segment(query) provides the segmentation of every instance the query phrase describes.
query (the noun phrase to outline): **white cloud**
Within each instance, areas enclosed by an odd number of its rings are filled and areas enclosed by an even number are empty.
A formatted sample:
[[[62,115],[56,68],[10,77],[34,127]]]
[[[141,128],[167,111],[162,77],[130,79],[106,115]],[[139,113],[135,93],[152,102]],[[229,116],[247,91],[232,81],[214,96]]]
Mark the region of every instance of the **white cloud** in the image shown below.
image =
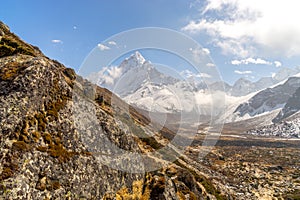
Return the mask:
[[[243,63],[242,62],[238,60],[233,60],[232,59],[231,64],[235,65],[239,65]]]
[[[224,40],[222,41],[217,39],[217,40],[214,41],[216,45],[220,47],[222,51],[222,53],[227,55],[230,54],[237,55],[244,58],[250,55],[254,55],[255,49],[255,48],[249,45],[243,45],[247,42],[245,38],[244,41],[246,42],[241,42],[243,39],[237,41],[233,39]]]
[[[206,66],[209,67],[215,67],[215,64],[213,63],[207,63]]]
[[[252,64],[269,65],[275,65],[277,67],[281,67],[282,65],[283,64],[279,61],[275,61],[273,62],[265,60],[261,58],[249,58],[245,59],[237,60],[232,60],[231,63],[233,65],[245,65]]]
[[[204,32],[212,37],[212,41],[222,49],[224,53],[230,53],[244,58],[260,54],[262,52],[265,54],[275,54],[289,56],[300,55],[300,27],[298,23],[300,16],[299,8],[300,6],[300,1],[290,0],[278,0],[274,1],[268,0],[206,0],[206,7],[202,11],[202,15],[200,19],[190,21],[182,30],[193,33]]]
[[[235,70],[234,73],[239,74],[252,74],[252,71],[245,71]]]
[[[209,55],[207,54],[210,54],[210,50],[206,48],[202,48],[202,50],[205,54]]]
[[[50,41],[53,43],[58,44],[62,44],[63,42],[61,40],[57,39],[54,39]]]
[[[253,59],[255,58],[246,58],[248,59],[237,60],[233,60],[232,59],[231,64],[235,65],[239,65],[243,64],[247,65],[250,64],[255,64],[268,65],[272,65],[272,62],[267,61],[263,59],[259,58]]]
[[[206,73],[201,73],[196,77],[205,78],[211,78],[211,75],[210,75]]]
[[[188,78],[194,77],[195,78],[211,78],[211,75],[210,75],[206,73],[195,73],[187,69],[180,72],[181,77],[182,76]]]
[[[188,78],[194,75],[195,74],[191,71],[187,69],[185,70],[184,70],[179,73],[180,75],[185,77]]]
[[[122,69],[118,67],[114,66],[112,66],[112,68],[111,66],[109,70],[108,68],[108,73],[111,77],[115,79],[120,77],[122,73]]]
[[[102,44],[98,44],[98,46],[97,44],[98,48],[102,51],[111,49],[109,47]]]
[[[278,61],[274,61],[274,65],[277,67],[281,67],[282,65],[282,63]]]
[[[101,69],[102,70],[90,77],[90,79],[94,82],[95,82],[104,86],[113,86],[113,85],[117,79],[118,80],[122,74],[122,69],[116,66],[112,66],[108,67],[105,67]]]
[[[193,54],[193,55],[197,56],[206,55],[210,54],[210,50],[206,48],[197,48],[195,49],[191,48],[189,49]]]
[[[111,45],[116,46],[118,44],[114,41],[109,41],[108,44]]]
[[[198,48],[189,48],[189,51],[191,51],[193,56],[194,61],[198,63],[201,63],[203,60],[203,58],[208,58],[206,57],[210,54],[210,50],[206,48],[202,48],[196,47]]]

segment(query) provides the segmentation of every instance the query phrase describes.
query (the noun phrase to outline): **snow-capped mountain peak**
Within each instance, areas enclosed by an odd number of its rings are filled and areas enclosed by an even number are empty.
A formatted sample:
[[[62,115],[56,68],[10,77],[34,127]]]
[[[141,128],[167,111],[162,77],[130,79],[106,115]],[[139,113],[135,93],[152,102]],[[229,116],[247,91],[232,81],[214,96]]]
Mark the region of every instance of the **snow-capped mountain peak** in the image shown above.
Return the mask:
[[[232,88],[231,94],[234,96],[243,96],[248,94],[254,91],[255,91],[255,85],[250,81],[244,78],[239,78],[241,79],[238,79],[235,83]]]
[[[133,68],[140,67],[142,66],[147,62],[145,58],[137,51],[135,53],[130,56],[130,57],[125,59],[120,65],[120,68],[123,69],[123,72],[126,72]]]
[[[142,56],[140,52],[136,51],[135,53],[131,55],[129,59],[135,59],[138,63],[143,64],[144,64],[145,60],[146,61],[144,57]]]
[[[273,79],[277,81],[277,82],[282,81],[298,73],[299,72],[295,69],[287,68],[283,68],[279,70],[273,77]]]
[[[91,82],[95,83],[110,90],[112,90],[117,82],[118,82],[120,78],[129,72],[134,74],[136,70],[140,71],[151,70],[153,67],[150,61],[146,61],[146,60],[137,50],[136,52],[132,54],[128,57],[123,60],[119,66],[113,66],[115,65],[103,67],[99,72],[90,74],[88,78]]]

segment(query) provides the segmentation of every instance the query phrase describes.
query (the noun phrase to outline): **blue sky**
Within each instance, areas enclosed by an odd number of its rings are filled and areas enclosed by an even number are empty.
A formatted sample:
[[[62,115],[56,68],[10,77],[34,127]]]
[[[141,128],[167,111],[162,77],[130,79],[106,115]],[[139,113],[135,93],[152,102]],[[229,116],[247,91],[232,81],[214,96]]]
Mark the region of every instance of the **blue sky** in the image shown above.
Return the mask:
[[[115,34],[134,28],[147,27],[158,27],[169,28],[187,34],[209,50],[211,57],[217,66],[224,80],[231,83],[241,77],[246,77],[251,80],[256,80],[264,76],[268,76],[284,67],[294,68],[300,65],[300,27],[297,21],[300,17],[297,1],[289,0],[279,0],[275,2],[267,0],[205,0],[201,1],[193,0],[156,0],[148,1],[144,0],[112,1],[89,0],[85,1],[81,0],[75,1],[67,0],[59,1],[55,0],[49,1],[32,0],[24,1],[10,0],[1,3],[0,12],[0,20],[9,25],[12,31],[28,42],[39,47],[48,57],[58,60],[68,66],[78,70],[84,59],[95,46]]]

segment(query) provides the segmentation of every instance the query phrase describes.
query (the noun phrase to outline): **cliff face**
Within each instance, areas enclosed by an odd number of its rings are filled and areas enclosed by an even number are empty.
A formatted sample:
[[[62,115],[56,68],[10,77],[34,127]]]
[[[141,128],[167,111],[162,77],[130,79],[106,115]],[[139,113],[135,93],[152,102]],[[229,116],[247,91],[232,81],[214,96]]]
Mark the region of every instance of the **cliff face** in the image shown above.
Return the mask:
[[[107,90],[100,88],[77,76],[72,69],[66,68],[61,64],[44,56],[39,49],[25,43],[12,33],[7,26],[0,22],[0,158],[0,199],[123,199],[200,199],[214,196],[221,198],[219,193],[206,178],[190,168],[187,162],[179,159],[176,164],[167,162],[162,158],[153,159],[153,163],[165,163],[161,168],[153,172],[137,173],[132,173],[112,168],[100,159],[106,158],[96,155],[109,141],[119,148],[134,153],[144,153],[164,145],[158,139],[162,136],[140,137],[137,132],[151,132],[151,129],[144,127],[149,119],[130,107],[132,120],[128,120],[123,113],[126,104],[117,98],[116,109],[111,106],[110,100],[113,95]],[[86,111],[95,113],[96,119],[100,126],[100,133],[84,125],[82,125],[82,121],[93,120],[84,115]],[[115,118],[116,112],[124,117],[119,120]],[[137,171],[140,166],[132,164],[133,171]],[[92,97],[85,101],[90,91]],[[106,154],[111,154],[106,147]],[[92,144],[98,140],[98,145]],[[102,140],[105,136],[108,140]],[[166,134],[172,135],[171,131]],[[122,164],[117,162],[116,166]]]

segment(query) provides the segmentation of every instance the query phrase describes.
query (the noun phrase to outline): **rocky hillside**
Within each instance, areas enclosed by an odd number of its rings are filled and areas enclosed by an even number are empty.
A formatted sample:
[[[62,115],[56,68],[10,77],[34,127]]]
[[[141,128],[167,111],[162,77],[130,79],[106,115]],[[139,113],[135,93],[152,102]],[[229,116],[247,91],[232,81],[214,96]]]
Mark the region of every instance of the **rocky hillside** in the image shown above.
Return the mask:
[[[149,122],[148,118],[130,107],[130,113],[126,114],[125,109],[127,105],[107,90],[96,86],[77,76],[72,69],[67,68],[58,62],[45,57],[38,48],[25,43],[9,30],[10,29],[0,21],[0,150],[0,199],[225,199],[230,196],[235,196],[222,189],[222,184],[211,180],[210,176],[198,170],[200,166],[182,156],[173,163],[168,161],[174,155],[170,152],[158,153],[156,157],[148,158],[151,162],[143,166],[161,164],[162,167],[155,171],[142,173],[132,173],[117,169],[125,164],[121,160],[115,159],[116,168],[110,167],[109,162],[105,162],[105,155],[112,154],[106,146],[108,141],[118,148],[134,153],[145,154],[164,147],[166,142],[174,136],[172,132],[166,129],[155,133],[151,127],[146,126]],[[136,172],[142,167],[138,164],[129,164],[132,170]],[[89,122],[93,120],[100,124],[97,131]],[[94,112],[96,117],[92,120],[87,113]],[[116,102],[115,106],[110,105],[112,95]],[[96,140],[101,145],[95,145]]]

